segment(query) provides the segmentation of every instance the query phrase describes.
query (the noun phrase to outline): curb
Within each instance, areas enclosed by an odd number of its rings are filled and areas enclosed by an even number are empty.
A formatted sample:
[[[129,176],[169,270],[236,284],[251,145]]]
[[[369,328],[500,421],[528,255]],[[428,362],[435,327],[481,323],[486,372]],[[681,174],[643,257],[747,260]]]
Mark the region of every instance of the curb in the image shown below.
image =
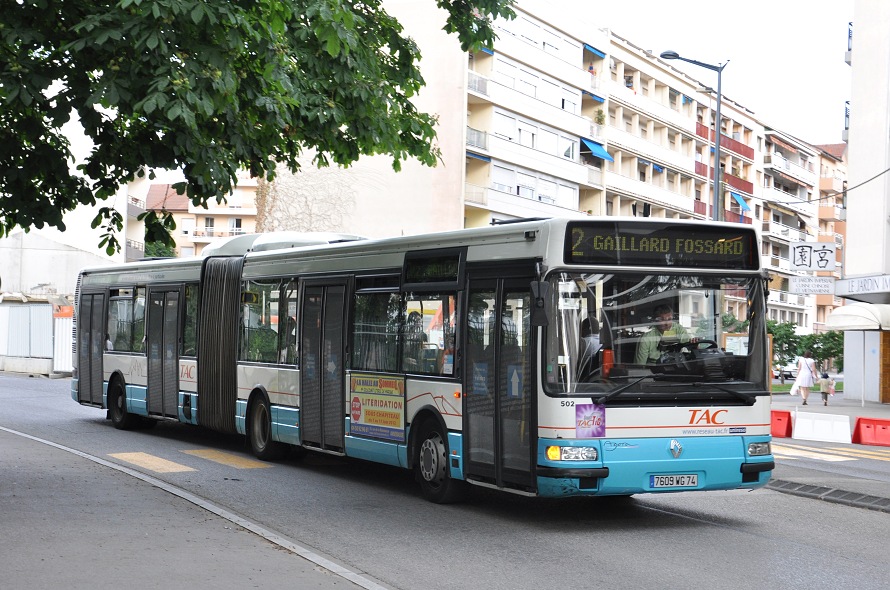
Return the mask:
[[[829,502],[888,513],[890,513],[890,498],[885,498],[832,488],[799,483],[777,479],[771,479],[766,488],[782,493],[822,500]]]

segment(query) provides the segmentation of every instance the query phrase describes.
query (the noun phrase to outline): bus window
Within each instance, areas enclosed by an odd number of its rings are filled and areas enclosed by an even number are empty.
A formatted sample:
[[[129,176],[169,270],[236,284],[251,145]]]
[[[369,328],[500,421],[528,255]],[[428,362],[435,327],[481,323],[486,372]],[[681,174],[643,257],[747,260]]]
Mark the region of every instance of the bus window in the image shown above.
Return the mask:
[[[278,354],[280,363],[295,365],[299,357],[297,343],[297,324],[296,319],[298,303],[298,290],[299,284],[295,279],[282,286],[282,289],[279,324],[283,328],[279,329],[279,347]]]
[[[456,293],[430,293],[414,294],[408,293],[406,297],[402,330],[402,368],[406,372],[445,376],[455,375],[454,358],[456,299]]]
[[[107,351],[126,352],[133,351],[134,304],[133,289],[114,289],[110,293],[111,297],[109,302],[107,318],[107,334],[105,347]],[[142,313],[144,314],[144,301],[143,299]]]
[[[381,293],[358,293],[355,297],[355,305],[352,356],[352,368],[358,370],[381,371],[393,372],[397,370],[398,347],[399,297],[397,293]]]
[[[190,284],[185,286],[185,317],[183,329],[183,338],[181,356],[195,357],[197,352],[196,347],[197,306],[198,304],[198,284]]]
[[[271,363],[278,363],[278,302],[280,291],[280,281],[263,282],[255,281],[248,281],[244,284],[242,297],[241,348],[241,360]]]
[[[136,295],[133,313],[133,339],[132,352],[144,352],[145,348],[145,321],[146,299],[146,287],[141,287],[136,289]]]

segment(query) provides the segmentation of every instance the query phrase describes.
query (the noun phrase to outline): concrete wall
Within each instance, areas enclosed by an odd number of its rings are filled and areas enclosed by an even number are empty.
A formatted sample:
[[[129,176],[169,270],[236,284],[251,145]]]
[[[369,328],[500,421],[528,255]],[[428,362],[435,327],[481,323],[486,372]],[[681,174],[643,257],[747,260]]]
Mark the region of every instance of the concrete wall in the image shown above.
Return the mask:
[[[846,331],[844,342],[844,398],[856,400],[863,399],[867,401],[880,402],[880,373],[878,369],[880,365],[880,331]]]

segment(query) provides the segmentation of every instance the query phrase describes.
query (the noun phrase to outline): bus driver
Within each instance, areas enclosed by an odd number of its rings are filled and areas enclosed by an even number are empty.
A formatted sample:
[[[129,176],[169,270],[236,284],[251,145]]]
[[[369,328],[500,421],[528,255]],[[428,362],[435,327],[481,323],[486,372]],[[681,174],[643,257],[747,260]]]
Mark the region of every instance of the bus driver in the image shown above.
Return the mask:
[[[694,342],[685,328],[674,320],[674,313],[672,307],[667,304],[660,304],[654,309],[655,325],[640,338],[637,348],[634,363],[639,365],[656,363],[662,354],[659,346],[664,337],[677,342]]]

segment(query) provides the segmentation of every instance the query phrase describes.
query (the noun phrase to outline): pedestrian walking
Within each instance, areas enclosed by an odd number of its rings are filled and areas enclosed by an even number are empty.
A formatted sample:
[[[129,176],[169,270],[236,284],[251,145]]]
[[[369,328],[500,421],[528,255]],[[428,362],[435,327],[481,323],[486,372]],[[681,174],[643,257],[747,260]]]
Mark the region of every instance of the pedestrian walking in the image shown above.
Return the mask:
[[[830,395],[834,395],[835,381],[829,377],[828,372],[822,372],[819,382],[824,407],[828,405],[828,399]]]
[[[803,400],[802,405],[808,405],[808,397],[811,389],[817,381],[819,376],[816,370],[815,362],[810,351],[805,351],[803,356],[798,359],[798,373],[793,387],[799,390]]]

